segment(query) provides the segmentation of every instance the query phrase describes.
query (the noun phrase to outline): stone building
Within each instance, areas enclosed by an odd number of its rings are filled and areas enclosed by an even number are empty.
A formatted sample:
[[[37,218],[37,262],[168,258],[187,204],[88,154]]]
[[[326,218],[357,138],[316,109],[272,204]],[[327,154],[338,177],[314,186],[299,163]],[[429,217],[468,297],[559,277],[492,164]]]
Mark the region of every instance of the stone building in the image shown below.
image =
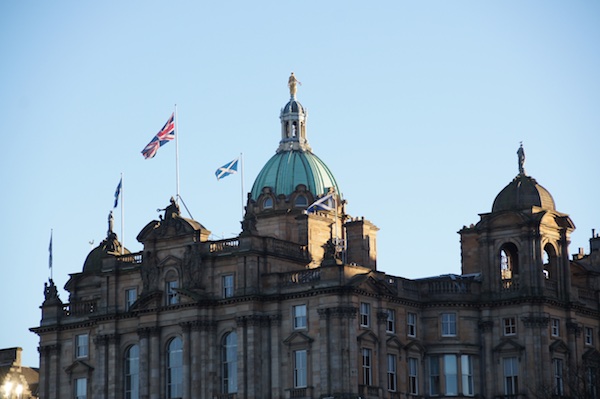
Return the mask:
[[[38,369],[23,366],[21,360],[22,348],[17,347],[0,349],[0,398],[13,399],[38,399],[38,389],[39,373]]]
[[[65,288],[69,293],[68,303],[62,303],[52,280],[46,286],[40,326],[31,329],[40,336],[40,398],[95,398],[157,399],[162,398],[258,399],[299,398],[541,398],[561,396],[597,398],[600,360],[599,344],[600,237],[593,233],[589,252],[569,257],[570,235],[575,227],[568,215],[557,211],[551,194],[524,171],[524,149],[518,149],[518,175],[496,196],[490,212],[481,214],[477,223],[461,229],[462,273],[412,280],[378,271],[376,239],[378,228],[365,218],[349,216],[333,173],[312,151],[307,140],[307,112],[296,98],[296,79],[292,76],[289,83],[291,98],[281,110],[281,138],[276,152],[257,176],[249,196],[240,234],[235,238],[213,241],[206,226],[183,216],[173,199],[159,219],[149,222],[138,235],[144,251],[132,254],[122,247],[110,225],[107,237],[86,259],[81,272],[72,274]]]

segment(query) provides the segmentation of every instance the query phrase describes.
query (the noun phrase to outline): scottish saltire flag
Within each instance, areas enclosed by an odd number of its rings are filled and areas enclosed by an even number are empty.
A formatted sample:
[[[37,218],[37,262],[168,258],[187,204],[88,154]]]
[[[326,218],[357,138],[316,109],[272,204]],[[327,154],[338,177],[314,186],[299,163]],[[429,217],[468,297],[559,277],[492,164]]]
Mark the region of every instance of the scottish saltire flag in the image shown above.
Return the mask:
[[[175,114],[173,113],[164,126],[146,146],[141,152],[145,159],[153,158],[156,154],[159,148],[168,142],[175,139],[175,119],[174,121]]]
[[[119,183],[114,194],[114,204],[113,208],[116,208],[118,205],[118,201],[120,194],[122,186],[122,178],[121,178]]]
[[[217,169],[215,173],[217,180],[221,180],[220,179],[230,175],[233,174],[237,173],[237,170],[239,158],[237,158]]]
[[[311,211],[322,210],[330,211],[334,209],[331,205],[330,201],[334,199],[334,197],[335,193],[331,193],[313,202],[307,209],[307,211]]]

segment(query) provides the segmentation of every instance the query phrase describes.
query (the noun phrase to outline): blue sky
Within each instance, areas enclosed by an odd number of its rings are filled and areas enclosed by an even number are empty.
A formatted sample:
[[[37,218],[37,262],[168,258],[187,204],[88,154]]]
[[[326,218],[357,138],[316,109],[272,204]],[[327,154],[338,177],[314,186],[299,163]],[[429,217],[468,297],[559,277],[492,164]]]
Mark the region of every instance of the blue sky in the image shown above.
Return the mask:
[[[240,232],[241,204],[239,175],[216,182],[214,170],[244,152],[246,192],[279,143],[279,111],[288,100],[287,79],[292,70],[301,82],[297,98],[309,111],[307,135],[313,150],[333,171],[353,216],[364,216],[380,228],[378,239],[378,269],[409,278],[460,272],[460,245],[457,231],[490,210],[495,196],[517,173],[517,147],[524,142],[527,172],[553,194],[558,210],[569,214],[577,226],[569,252],[587,246],[592,227],[600,230],[598,169],[600,144],[600,3],[593,1],[545,1],[451,1],[305,2],[104,1],[2,2],[0,32],[0,110],[6,135],[0,169],[3,191],[0,201],[6,220],[1,236],[0,320],[0,347],[23,346],[25,365],[37,366],[37,337],[27,329],[39,324],[43,285],[48,277],[48,242],[54,229],[54,280],[62,288],[71,273],[80,272],[87,253],[106,236],[106,220],[120,175],[124,173],[125,245],[134,252],[142,249],[135,237],[175,193],[175,144],[164,145],[153,160],[144,160],[139,152],[165,122],[177,103],[178,115],[181,195],[193,215],[218,238],[235,236]],[[116,212],[116,231],[120,232],[120,211]]]

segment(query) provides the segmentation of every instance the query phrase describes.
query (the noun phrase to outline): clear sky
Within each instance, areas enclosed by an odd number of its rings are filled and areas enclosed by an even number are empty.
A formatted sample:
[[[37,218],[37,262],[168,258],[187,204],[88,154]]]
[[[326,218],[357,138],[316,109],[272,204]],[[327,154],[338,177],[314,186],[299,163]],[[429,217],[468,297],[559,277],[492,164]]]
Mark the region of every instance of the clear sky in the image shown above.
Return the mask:
[[[522,140],[526,154],[526,171],[552,193],[558,210],[569,214],[577,226],[569,253],[587,245],[593,227],[600,231],[598,171],[600,164],[600,2],[594,1],[343,1],[6,1],[0,2],[0,113],[4,122],[0,204],[5,216],[0,239],[0,348],[22,346],[25,365],[38,365],[37,336],[27,330],[39,324],[44,282],[49,278],[48,253],[50,230],[54,231],[54,276],[64,303],[70,300],[62,288],[72,273],[80,272],[88,252],[106,236],[107,220],[120,174],[124,174],[125,244],[133,253],[142,249],[135,236],[175,194],[175,143],[163,145],[154,159],[144,160],[140,151],[161,128],[177,104],[178,115],[181,194],[193,217],[213,232],[215,238],[236,236],[240,232],[241,202],[240,175],[216,182],[214,169],[244,153],[245,191],[249,191],[256,175],[274,153],[280,137],[279,111],[289,98],[287,79],[292,70],[301,82],[297,98],[309,111],[307,135],[313,150],[333,171],[353,216],[364,216],[378,226],[378,269],[410,279],[460,271],[459,228],[479,221],[479,213],[489,212],[496,194],[518,174],[516,150]],[[115,229],[120,235],[120,208],[115,215]]]

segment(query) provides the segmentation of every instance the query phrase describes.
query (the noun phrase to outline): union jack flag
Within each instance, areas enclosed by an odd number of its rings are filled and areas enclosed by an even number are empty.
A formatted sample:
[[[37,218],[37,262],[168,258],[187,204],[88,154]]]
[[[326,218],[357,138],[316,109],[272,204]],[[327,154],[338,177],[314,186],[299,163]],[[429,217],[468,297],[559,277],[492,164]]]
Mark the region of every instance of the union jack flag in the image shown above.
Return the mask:
[[[145,147],[141,152],[145,159],[153,158],[156,154],[159,148],[168,142],[175,139],[175,122],[174,118],[175,114],[173,113],[163,127]]]

